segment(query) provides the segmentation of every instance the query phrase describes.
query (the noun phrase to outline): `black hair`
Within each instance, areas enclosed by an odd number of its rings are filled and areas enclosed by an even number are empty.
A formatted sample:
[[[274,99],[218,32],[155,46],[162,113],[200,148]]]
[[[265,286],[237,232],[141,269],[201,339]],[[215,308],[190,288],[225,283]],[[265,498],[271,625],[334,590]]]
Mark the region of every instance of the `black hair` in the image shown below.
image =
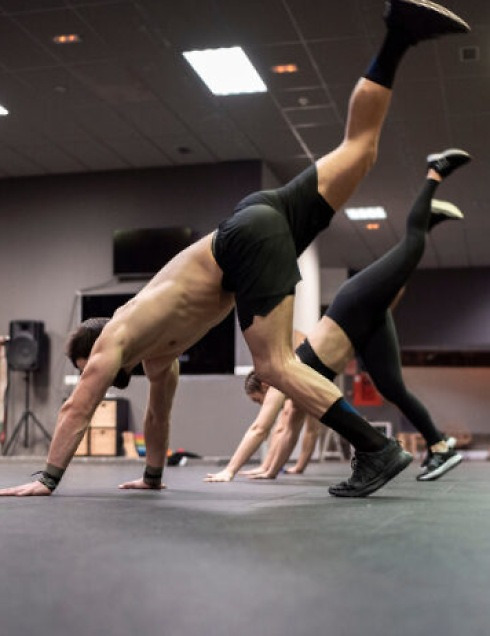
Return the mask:
[[[96,317],[98,318],[90,318],[81,323],[79,327],[69,336],[66,347],[66,354],[76,368],[76,361],[81,358],[88,359],[93,346],[105,326],[109,322],[109,318]]]

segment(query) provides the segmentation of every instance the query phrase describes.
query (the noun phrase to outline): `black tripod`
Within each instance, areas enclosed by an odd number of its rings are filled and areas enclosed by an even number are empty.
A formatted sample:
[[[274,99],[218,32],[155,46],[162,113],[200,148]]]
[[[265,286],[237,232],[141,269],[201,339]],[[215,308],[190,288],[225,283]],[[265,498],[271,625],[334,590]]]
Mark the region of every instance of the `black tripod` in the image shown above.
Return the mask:
[[[24,371],[25,391],[25,408],[23,413],[14,428],[11,437],[3,449],[3,454],[7,455],[10,448],[19,436],[21,433],[23,427],[24,429],[24,446],[26,449],[29,445],[29,422],[32,418],[33,423],[39,428],[47,440],[51,442],[51,436],[36,416],[30,409],[30,371]]]

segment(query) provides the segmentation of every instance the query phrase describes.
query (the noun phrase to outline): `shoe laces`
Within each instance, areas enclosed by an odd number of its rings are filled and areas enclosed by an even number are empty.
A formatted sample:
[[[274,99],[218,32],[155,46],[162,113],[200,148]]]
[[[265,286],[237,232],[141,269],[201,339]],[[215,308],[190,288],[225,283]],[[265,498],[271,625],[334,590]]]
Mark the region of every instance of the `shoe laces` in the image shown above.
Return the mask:
[[[351,464],[352,473],[352,477],[354,477],[357,470],[358,470],[359,464],[359,460],[357,456],[355,455],[354,455],[351,460],[350,464]]]
[[[350,478],[351,481],[364,481],[373,471],[373,467],[368,457],[354,455],[351,461],[352,474]]]

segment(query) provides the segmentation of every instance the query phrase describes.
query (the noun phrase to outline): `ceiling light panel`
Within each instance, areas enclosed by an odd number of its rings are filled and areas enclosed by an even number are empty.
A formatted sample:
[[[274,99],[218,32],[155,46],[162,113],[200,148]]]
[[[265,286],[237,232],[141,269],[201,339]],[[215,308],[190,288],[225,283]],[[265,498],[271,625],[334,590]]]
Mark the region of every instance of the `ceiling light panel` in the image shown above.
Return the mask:
[[[383,207],[379,206],[369,206],[371,207],[348,208],[345,209],[345,213],[350,220],[359,220],[363,221],[368,220],[377,220],[386,218],[387,216],[386,212]]]
[[[229,47],[231,48],[210,49],[198,51],[189,51],[182,54],[214,95],[225,95],[266,92],[267,88],[245,53],[241,47]]]

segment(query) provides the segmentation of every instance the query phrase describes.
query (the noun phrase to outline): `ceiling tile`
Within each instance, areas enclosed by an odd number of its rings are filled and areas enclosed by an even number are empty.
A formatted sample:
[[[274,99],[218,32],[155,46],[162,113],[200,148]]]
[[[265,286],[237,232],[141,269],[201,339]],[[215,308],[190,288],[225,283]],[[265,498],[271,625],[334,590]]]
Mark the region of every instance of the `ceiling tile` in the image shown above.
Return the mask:
[[[13,70],[23,68],[30,68],[36,66],[51,66],[56,64],[56,59],[47,50],[40,46],[14,22],[10,18],[0,17],[0,63],[7,69]]]
[[[133,2],[124,2],[122,3],[100,3],[77,7],[77,13],[84,22],[90,27],[92,34],[105,43],[105,48],[120,60],[136,56],[155,55],[163,47],[159,38],[153,35],[153,30],[158,26],[148,19],[144,11],[141,11],[139,3]]]
[[[33,174],[42,174],[47,172],[44,165],[36,163],[30,156],[26,156],[17,149],[19,148],[12,148],[3,143],[0,143],[0,168],[10,176],[21,176]]]
[[[326,105],[327,97],[323,87],[316,86],[318,87],[303,87],[280,90],[275,90],[274,95],[279,104],[285,109],[292,108],[296,108],[306,106],[317,106]]]
[[[21,145],[16,148],[23,156],[29,158],[35,163],[44,167],[46,172],[54,174],[69,172],[77,172],[85,170],[88,167],[76,158],[76,153],[66,152],[60,148],[51,143],[45,144],[30,144],[26,146]]]
[[[363,17],[357,2],[345,2],[345,0],[328,0],[328,2],[319,2],[315,0],[286,0],[286,4],[290,10],[303,35],[306,39],[333,38],[343,38],[364,35]]]
[[[99,171],[117,169],[127,169],[131,167],[130,163],[123,159],[115,150],[111,149],[108,143],[102,143],[94,139],[86,138],[76,142],[76,154],[79,160],[91,171]]]
[[[337,125],[337,117],[331,106],[306,106],[298,108],[288,109],[284,111],[289,121],[294,127],[301,127],[326,126]]]

